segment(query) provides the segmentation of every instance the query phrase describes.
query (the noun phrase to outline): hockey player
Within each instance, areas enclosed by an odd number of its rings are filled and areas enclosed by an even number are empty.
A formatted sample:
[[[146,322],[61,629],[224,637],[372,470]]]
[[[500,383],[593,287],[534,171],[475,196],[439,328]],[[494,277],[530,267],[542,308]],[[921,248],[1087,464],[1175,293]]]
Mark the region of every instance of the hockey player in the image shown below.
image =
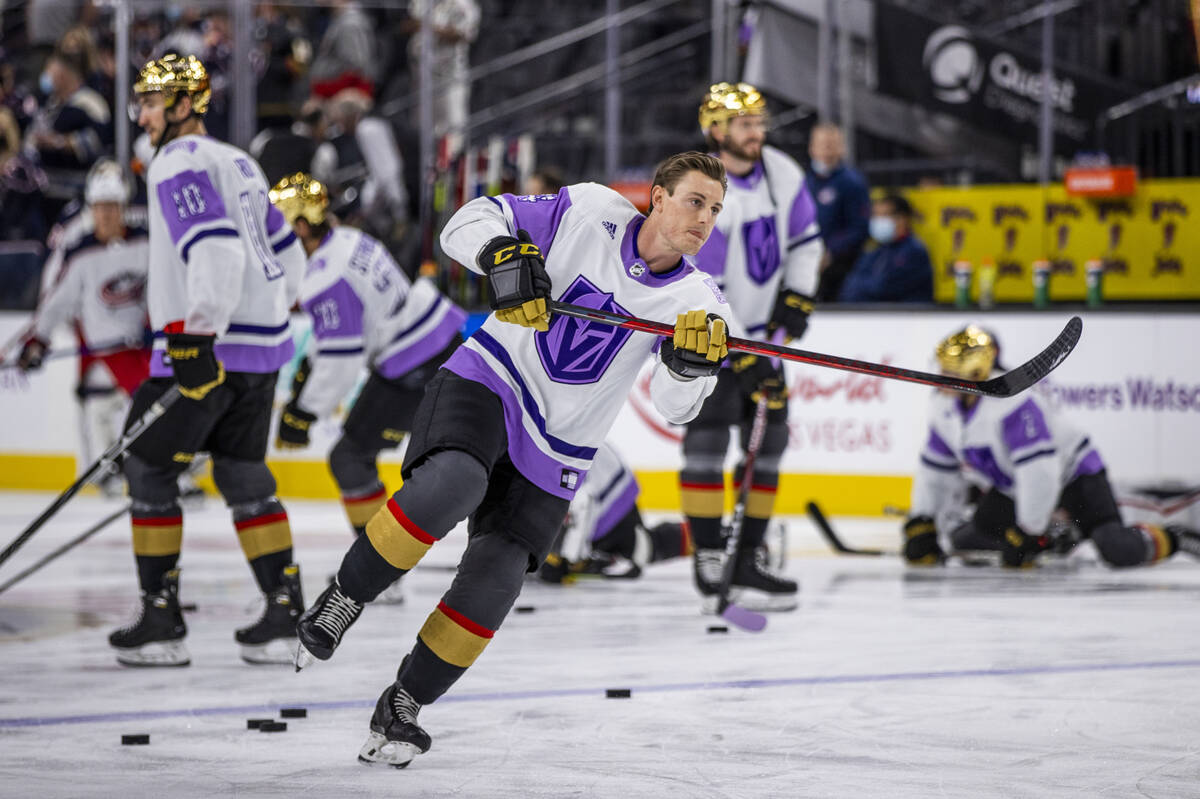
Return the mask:
[[[632,471],[610,443],[606,442],[598,448],[585,482],[572,500],[559,544],[540,567],[538,574],[545,582],[562,583],[573,575],[588,574],[609,577],[638,578],[646,564],[691,555],[691,543],[684,525],[676,522],[663,522],[651,528],[645,527],[636,503],[640,488]]]
[[[252,663],[283,662],[302,606],[298,569],[292,562],[292,540],[286,512],[275,495],[276,483],[264,461],[277,372],[294,352],[287,319],[303,272],[304,253],[282,214],[268,202],[268,186],[260,168],[245,152],[208,137],[202,120],[210,99],[208,72],[197,58],[168,55],[145,65],[134,87],[139,109],[138,122],[158,149],[147,174],[151,256],[148,283],[149,314],[155,337],[148,380],[135,393],[129,419],[138,419],[153,401],[177,385],[183,398],[129,447],[123,466],[132,500],[133,545],[142,593],[142,613],[135,623],[109,636],[119,662],[129,665],[178,666],[190,663],[183,641],[186,631],[178,603],[178,563],[182,534],[182,518],[175,477],[201,451],[211,452],[213,480],[230,508],[242,549],[268,602],[259,621],[235,633],[244,659]]]
[[[69,322],[76,328],[80,344],[77,395],[80,401],[83,462],[89,463],[118,437],[130,397],[149,373],[145,288],[149,257],[148,233],[144,226],[127,224],[126,207],[130,192],[122,167],[114,161],[104,158],[91,169],[86,181],[87,224],[81,225],[49,267],[57,271],[39,306],[16,363],[25,372],[41,368],[54,328]],[[115,493],[116,487],[108,480],[101,484],[106,493]]]
[[[1114,568],[1153,563],[1171,556],[1181,545],[1177,532],[1150,524],[1124,525],[1108,479],[1105,464],[1087,435],[1055,412],[1035,391],[1008,398],[980,397],[942,389],[932,401],[928,439],[922,451],[913,488],[910,515],[902,530],[905,560],[914,565],[935,565],[944,561],[945,545],[954,550],[999,550],[1005,566],[1028,567],[1041,551],[1069,549],[1078,535],[1092,540],[1101,557]],[[999,346],[993,334],[972,324],[941,341],[935,352],[943,373],[971,380],[986,380],[998,366]],[[939,531],[936,521],[965,494],[964,482],[983,493],[970,519],[950,530]]]
[[[370,366],[370,376],[346,418],[341,436],[330,452],[328,464],[340,491],[345,511],[356,534],[363,534],[367,523],[384,504],[387,497],[375,463],[381,450],[395,448],[412,428],[413,415],[428,383],[442,363],[461,342],[459,332],[467,316],[424,277],[412,283],[378,240],[350,226],[333,226],[325,186],[302,172],[282,179],[271,191],[271,200],[292,226],[308,256],[308,268],[301,285],[300,303],[311,318],[318,350],[310,366],[299,371],[291,399],[281,415],[276,446],[301,449],[309,444],[309,428],[318,418],[332,414],[353,386],[365,364]]]
[[[430,382],[417,412],[403,469],[404,483],[347,552],[335,581],[300,619],[297,668],[330,656],[366,602],[417,564],[428,549],[465,517],[470,517],[469,540],[453,583],[418,634],[417,641],[377,703],[360,760],[402,766],[430,747],[430,736],[416,723],[419,708],[438,699],[480,655],[509,611],[522,586],[524,572],[535,570],[549,552],[569,506],[645,360],[659,348],[650,391],[657,409],[675,423],[692,419],[712,387],[725,352],[727,307],[713,281],[693,268],[689,260],[707,239],[723,202],[725,171],[717,159],[697,152],[670,156],[657,170],[651,189],[652,209],[646,218],[616,192],[596,184],[573,184],[552,195],[481,197],[459,208],[440,235],[444,251],[488,278],[494,315],[454,354]],[[645,317],[677,319],[673,341],[564,316],[549,317],[548,298]]]
[[[799,339],[807,328],[823,250],[813,202],[801,167],[791,157],[765,144],[766,108],[764,97],[749,83],[711,85],[699,108],[699,123],[709,145],[725,164],[730,184],[725,208],[711,237],[697,256],[697,265],[718,280],[737,321],[750,335],[764,338],[778,331]],[[764,538],[774,507],[780,459],[788,443],[788,398],[784,372],[765,358],[737,352],[719,374],[717,387],[685,432],[680,483],[682,503],[694,544],[694,579],[706,612],[715,611],[724,555],[722,520],[725,505],[724,462],[732,426],[738,426],[742,450],[747,446],[755,405],[761,391],[768,395],[767,425],[749,494],[730,594],[745,606],[765,610],[790,610],[796,607],[797,584],[770,571]]]

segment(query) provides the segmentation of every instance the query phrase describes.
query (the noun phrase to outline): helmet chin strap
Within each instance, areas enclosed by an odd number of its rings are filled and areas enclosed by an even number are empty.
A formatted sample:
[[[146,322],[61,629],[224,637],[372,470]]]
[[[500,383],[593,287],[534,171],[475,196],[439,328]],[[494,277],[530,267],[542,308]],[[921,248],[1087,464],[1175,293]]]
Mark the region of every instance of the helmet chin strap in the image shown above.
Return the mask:
[[[189,110],[189,112],[184,118],[174,122],[168,121],[166,109],[164,109],[164,120],[166,123],[160,140],[155,150],[154,156],[156,159],[162,148],[172,140],[180,127],[190,119],[194,117],[194,111]]]

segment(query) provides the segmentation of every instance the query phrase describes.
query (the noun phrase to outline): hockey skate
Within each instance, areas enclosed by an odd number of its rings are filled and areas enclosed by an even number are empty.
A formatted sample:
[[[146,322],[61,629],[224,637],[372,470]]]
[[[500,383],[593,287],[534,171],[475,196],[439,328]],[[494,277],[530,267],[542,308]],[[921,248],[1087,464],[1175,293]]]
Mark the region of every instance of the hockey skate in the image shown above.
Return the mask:
[[[1183,525],[1176,524],[1166,525],[1166,531],[1175,538],[1178,550],[1194,557],[1200,558],[1200,532]]]
[[[776,575],[769,570],[767,551],[762,547],[738,551],[728,597],[729,601],[749,610],[760,611],[790,611],[798,606],[797,596],[798,586],[796,582]],[[724,560],[724,550],[708,549],[697,549],[694,555],[693,566],[694,581],[702,599],[702,612],[713,615],[718,611],[721,576]]]
[[[133,624],[114,631],[109,637],[109,642],[116,652],[117,661],[123,665],[141,667],[185,666],[190,665],[190,656],[183,642],[187,633],[178,598],[179,570],[172,570],[163,575],[163,589],[153,594],[143,593],[140,616]]]
[[[241,658],[248,663],[258,665],[291,663],[296,642],[296,631],[297,621],[304,608],[298,565],[292,564],[283,569],[280,586],[266,595],[266,606],[262,615],[254,624],[236,631],[235,639],[241,646]]]
[[[417,716],[421,707],[406,691],[392,683],[383,693],[378,701],[370,723],[370,735],[359,752],[358,760],[365,764],[372,765],[379,763],[404,769],[416,755],[427,752],[431,745],[431,738],[417,723]]]
[[[329,660],[345,633],[361,614],[364,606],[342,593],[335,579],[308,610],[301,616],[295,630],[299,641],[295,651],[294,662],[297,672],[318,660]]]

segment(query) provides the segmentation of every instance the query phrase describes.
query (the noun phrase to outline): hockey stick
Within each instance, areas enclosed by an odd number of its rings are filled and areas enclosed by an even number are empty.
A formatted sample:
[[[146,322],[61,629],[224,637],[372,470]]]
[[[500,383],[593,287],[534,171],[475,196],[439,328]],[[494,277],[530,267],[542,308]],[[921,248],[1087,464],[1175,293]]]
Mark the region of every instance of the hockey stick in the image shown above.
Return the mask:
[[[79,535],[48,554],[4,583],[0,585],[0,594],[25,578],[38,571],[43,567],[96,534],[129,511],[130,505],[125,506],[99,521]]]
[[[1045,377],[1069,355],[1080,338],[1083,323],[1079,317],[1072,317],[1057,338],[1038,355],[1016,368],[996,377],[979,381],[879,364],[787,347],[770,343],[732,337],[727,340],[728,349],[782,358],[786,360],[955,390],[984,396],[1009,397],[1024,391]],[[674,326],[662,323],[552,300],[547,305],[552,312],[609,325],[670,337],[674,335]]]
[[[848,546],[837,536],[829,522],[815,501],[809,501],[806,506],[807,514],[830,546],[836,551],[842,554],[864,556],[879,556],[896,554],[877,549],[856,548]]]
[[[126,430],[118,440],[108,447],[96,461],[70,486],[65,490],[19,535],[0,554],[0,566],[6,561],[63,506],[80,490],[100,475],[106,474],[116,463],[119,457],[156,421],[182,396],[173,385],[166,393],[154,402],[137,421]]]
[[[764,390],[756,405],[753,422],[746,451],[742,478],[725,546],[725,558],[718,590],[717,613],[734,625],[751,632],[759,632],[765,628],[767,621],[764,615],[733,604],[729,599],[742,532],[746,508],[753,478],[755,462],[765,434],[768,398]]]

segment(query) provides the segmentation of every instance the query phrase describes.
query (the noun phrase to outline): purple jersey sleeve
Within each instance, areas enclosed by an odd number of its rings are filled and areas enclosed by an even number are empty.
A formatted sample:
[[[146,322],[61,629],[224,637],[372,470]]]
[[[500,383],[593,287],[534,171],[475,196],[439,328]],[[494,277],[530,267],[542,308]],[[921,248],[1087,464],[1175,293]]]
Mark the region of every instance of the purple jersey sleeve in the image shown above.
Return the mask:
[[[958,471],[958,459],[950,448],[936,431],[931,428],[929,432],[929,436],[921,455],[921,461],[926,465],[940,471]]]
[[[544,256],[548,256],[550,249],[564,216],[573,203],[568,187],[564,187],[556,194],[532,195],[519,196],[510,194],[500,195],[500,199],[511,209],[514,221],[514,231],[523,229],[528,232],[533,242],[539,246]]]
[[[363,320],[363,303],[351,286],[343,279],[339,279],[336,283],[304,302],[303,307],[313,320],[313,334],[321,344],[319,351],[322,355],[355,354],[362,352]]]
[[[708,239],[693,259],[697,268],[719,280],[724,276],[728,246],[728,237],[718,228],[714,226]]]
[[[195,243],[209,236],[227,236],[236,237],[238,233],[236,226],[229,218],[221,197],[206,171],[184,170],[157,185],[157,194],[161,212],[172,240],[184,261],[187,262],[191,248]]]
[[[810,193],[806,181],[802,181],[798,191],[793,200],[789,215],[788,228],[788,248],[802,244],[819,236],[819,229],[810,231],[809,229],[817,220],[816,206]]]

